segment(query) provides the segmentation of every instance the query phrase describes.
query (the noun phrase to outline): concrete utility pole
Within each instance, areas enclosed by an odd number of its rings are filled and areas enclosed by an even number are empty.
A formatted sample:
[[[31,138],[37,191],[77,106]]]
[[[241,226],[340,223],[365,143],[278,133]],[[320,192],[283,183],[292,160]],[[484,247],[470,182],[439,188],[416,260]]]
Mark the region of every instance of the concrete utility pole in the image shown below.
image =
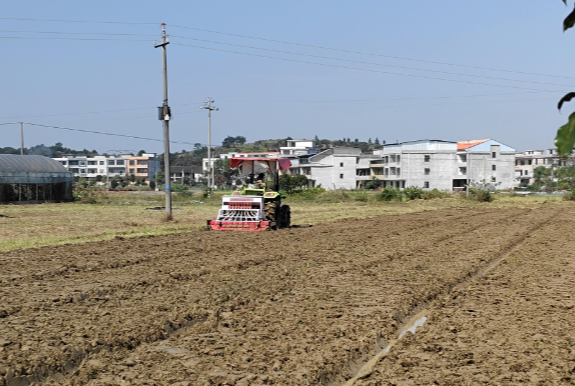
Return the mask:
[[[163,121],[164,149],[165,198],[165,206],[166,214],[168,219],[172,219],[172,202],[170,182],[170,158],[169,123],[171,116],[171,112],[168,103],[168,91],[167,68],[167,52],[166,47],[169,43],[169,37],[166,33],[165,27],[165,23],[162,23],[162,43],[157,45],[154,40],[154,48],[162,47],[163,57],[163,105],[158,108],[159,112],[159,119]]]
[[[208,148],[207,152],[208,160],[208,193],[211,197],[211,192],[212,186],[214,182],[214,171],[213,164],[211,158],[211,111],[213,110],[217,111],[220,109],[211,105],[216,101],[211,98],[208,98],[203,106],[199,108],[208,110]]]
[[[21,155],[24,155],[24,129],[23,122],[20,122],[21,146]]]

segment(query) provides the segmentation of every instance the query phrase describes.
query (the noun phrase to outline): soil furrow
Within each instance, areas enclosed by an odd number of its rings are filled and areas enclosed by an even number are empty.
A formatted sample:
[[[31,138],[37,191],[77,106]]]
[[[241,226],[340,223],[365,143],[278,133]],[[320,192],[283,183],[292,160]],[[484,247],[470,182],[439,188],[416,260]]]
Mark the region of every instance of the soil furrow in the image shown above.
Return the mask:
[[[31,276],[10,282],[10,292],[3,292],[0,299],[21,310],[0,320],[0,335],[8,341],[0,352],[0,375],[31,381],[41,371],[59,371],[62,375],[57,384],[168,384],[184,380],[196,384],[320,384],[349,378],[363,359],[376,352],[378,345],[393,337],[397,328],[412,310],[460,281],[499,254],[549,211],[516,209],[492,211],[469,210],[463,215],[457,210],[362,220],[356,220],[261,235],[220,233],[177,235],[137,240],[138,247],[122,248],[127,241],[66,247],[66,263],[72,263],[74,253],[89,264],[91,251],[122,254],[123,261],[136,261],[145,250],[156,257],[114,268],[75,272],[33,280]],[[40,249],[26,257],[38,271],[50,269],[51,262],[63,263],[56,258],[44,260]],[[45,283],[46,293],[36,283]],[[39,306],[52,302],[47,310]]]

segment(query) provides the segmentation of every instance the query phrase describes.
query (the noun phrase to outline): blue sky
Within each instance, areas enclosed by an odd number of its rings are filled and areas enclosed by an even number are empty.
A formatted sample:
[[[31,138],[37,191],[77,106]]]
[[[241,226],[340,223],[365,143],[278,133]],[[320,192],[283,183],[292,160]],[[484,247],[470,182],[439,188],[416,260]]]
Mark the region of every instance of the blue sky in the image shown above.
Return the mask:
[[[273,138],[349,138],[401,141],[420,139],[462,140],[491,137],[520,150],[551,146],[557,128],[567,120],[569,105],[563,115],[557,112],[556,103],[564,91],[575,90],[575,74],[572,70],[574,32],[561,33],[562,19],[571,11],[559,0],[548,2],[495,1],[463,2],[437,0],[401,2],[374,0],[254,1],[223,0],[216,2],[182,1],[108,1],[78,2],[53,0],[4,3],[1,18],[17,18],[138,22],[151,24],[76,23],[0,20],[0,48],[2,69],[0,122],[24,122],[161,139],[162,131],[154,109],[162,102],[161,53],[151,45],[160,35],[160,23],[165,22],[172,43],[168,49],[170,104],[175,117],[171,123],[171,140],[195,143],[207,143],[207,116],[199,107],[206,97],[213,97],[221,110],[213,113],[213,143],[218,144],[228,135],[244,135],[250,141]],[[162,151],[161,143],[30,126],[26,125],[26,146],[62,142],[68,147],[107,150]],[[363,55],[199,31],[187,27],[371,54]],[[19,147],[19,126],[2,126],[1,146]],[[185,44],[285,59],[281,60],[190,47]],[[436,62],[505,70],[499,71],[431,63]],[[172,151],[191,149],[192,145],[172,144]],[[302,54],[296,55],[236,46],[239,45]],[[25,39],[21,37],[62,37],[66,40]],[[45,32],[67,32],[76,34],[49,34]],[[428,79],[420,77],[432,77],[459,81]],[[67,40],[71,39],[114,39],[112,40]],[[321,56],[340,60],[312,57],[303,55]],[[540,76],[518,72],[552,75]]]

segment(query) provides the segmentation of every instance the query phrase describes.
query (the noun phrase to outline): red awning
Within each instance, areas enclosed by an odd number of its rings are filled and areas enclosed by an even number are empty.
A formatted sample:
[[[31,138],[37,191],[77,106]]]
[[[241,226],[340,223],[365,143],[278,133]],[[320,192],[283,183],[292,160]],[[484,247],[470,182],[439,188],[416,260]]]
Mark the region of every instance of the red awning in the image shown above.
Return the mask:
[[[253,157],[235,157],[230,159],[230,168],[236,168],[240,165],[245,161],[255,161],[265,163],[278,163],[279,170],[285,170],[291,168],[291,161],[286,158],[275,158]]]

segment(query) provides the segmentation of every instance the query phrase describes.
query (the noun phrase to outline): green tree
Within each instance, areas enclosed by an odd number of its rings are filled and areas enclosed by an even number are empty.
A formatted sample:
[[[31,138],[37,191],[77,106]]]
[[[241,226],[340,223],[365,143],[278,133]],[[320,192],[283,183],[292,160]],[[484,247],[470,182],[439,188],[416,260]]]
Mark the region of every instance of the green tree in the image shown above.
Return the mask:
[[[572,113],[569,117],[568,122],[559,128],[555,140],[555,145],[557,146],[558,154],[561,156],[566,156],[572,153],[575,143],[575,113]],[[563,32],[571,28],[575,25],[575,8],[565,19],[563,23]],[[572,100],[575,96],[575,92],[570,92],[561,99],[558,104],[558,109],[561,110],[563,104]],[[567,4],[567,0],[562,0],[566,6]]]
[[[157,172],[154,179],[156,183],[161,185],[165,183],[165,181],[164,172],[160,171],[158,172]]]

